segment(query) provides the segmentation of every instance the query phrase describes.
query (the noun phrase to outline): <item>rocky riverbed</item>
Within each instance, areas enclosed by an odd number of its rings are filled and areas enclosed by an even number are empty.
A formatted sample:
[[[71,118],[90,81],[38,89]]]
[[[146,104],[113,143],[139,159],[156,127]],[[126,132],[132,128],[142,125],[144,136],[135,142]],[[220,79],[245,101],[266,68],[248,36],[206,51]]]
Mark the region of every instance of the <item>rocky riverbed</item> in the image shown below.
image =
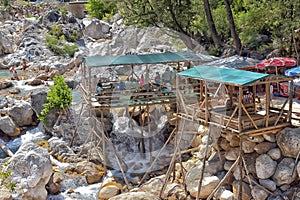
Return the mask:
[[[119,16],[115,16],[111,23],[89,18],[77,19],[70,12],[63,18],[56,6],[44,4],[40,6],[23,4],[13,6],[11,10],[3,10],[0,15],[0,68],[7,72],[10,66],[15,66],[18,70],[22,81],[10,80],[10,73],[4,73],[0,83],[0,140],[15,154],[10,157],[1,152],[0,171],[11,174],[5,179],[0,180],[0,199],[142,199],[195,199],[197,196],[202,199],[249,199],[263,200],[300,199],[300,166],[298,159],[300,148],[300,129],[295,127],[287,128],[277,134],[268,134],[255,137],[239,137],[233,134],[223,134],[217,129],[187,122],[182,137],[176,134],[158,160],[157,164],[141,183],[142,177],[151,164],[148,153],[141,155],[137,144],[136,131],[143,128],[137,123],[132,122],[129,128],[129,119],[124,116],[125,110],[118,110],[113,113],[105,113],[105,124],[114,146],[107,145],[105,150],[108,154],[109,166],[103,166],[101,155],[104,151],[101,147],[98,135],[92,133],[94,120],[89,117],[87,107],[80,102],[74,102],[70,110],[70,118],[63,117],[60,123],[52,127],[46,126],[36,119],[43,107],[52,79],[55,75],[63,75],[68,85],[75,91],[81,80],[79,64],[84,56],[99,55],[116,55],[128,53],[179,51],[188,50],[186,42],[177,37],[173,37],[175,33],[152,27],[142,29],[135,26],[125,26]],[[74,29],[78,32],[76,41],[80,50],[72,57],[53,54],[45,45],[45,37],[54,23],[61,26],[65,34],[69,35]],[[169,121],[169,109],[161,107],[151,108],[158,118],[150,131],[156,134],[152,153],[156,156],[174,127],[174,122]],[[173,167],[168,170],[176,142],[179,142],[180,150],[195,148],[195,150],[175,159]],[[123,176],[114,153],[115,147],[126,162],[120,164],[126,170]],[[20,70],[21,58],[28,58],[29,52],[31,56],[25,73]],[[196,53],[206,53],[199,45]],[[208,129],[212,129],[212,137],[208,138]],[[200,176],[202,181],[200,193],[198,193]],[[219,59],[202,55],[204,59]],[[34,17],[28,18],[28,12]],[[239,167],[239,163],[244,165]]]

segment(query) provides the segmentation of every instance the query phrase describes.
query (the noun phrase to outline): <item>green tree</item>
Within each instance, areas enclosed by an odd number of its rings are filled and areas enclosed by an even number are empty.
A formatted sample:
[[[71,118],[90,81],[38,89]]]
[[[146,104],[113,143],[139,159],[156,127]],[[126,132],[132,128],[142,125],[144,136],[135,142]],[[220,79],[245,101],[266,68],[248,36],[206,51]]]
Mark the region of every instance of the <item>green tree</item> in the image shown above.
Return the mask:
[[[50,111],[53,110],[58,110],[59,114],[64,113],[64,114],[68,114],[68,110],[71,105],[72,101],[72,92],[71,88],[69,88],[65,82],[63,77],[61,76],[56,76],[53,78],[54,84],[54,85],[50,87],[50,90],[47,95],[47,103],[43,104],[44,108],[38,116],[38,119],[47,123],[47,117]]]
[[[117,1],[115,0],[89,0],[88,3],[87,5],[86,3],[86,8],[88,12],[89,17],[94,17],[100,19],[108,19],[117,12]]]

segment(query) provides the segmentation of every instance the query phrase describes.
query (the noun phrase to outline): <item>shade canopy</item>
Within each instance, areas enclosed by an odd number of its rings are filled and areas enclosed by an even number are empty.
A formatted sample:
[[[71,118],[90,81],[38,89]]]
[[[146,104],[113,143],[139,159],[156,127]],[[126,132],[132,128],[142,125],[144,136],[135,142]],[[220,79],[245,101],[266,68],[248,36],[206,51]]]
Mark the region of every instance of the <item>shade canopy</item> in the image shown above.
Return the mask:
[[[262,69],[263,69],[267,67],[274,66],[274,67],[278,66],[276,67],[281,67],[285,66],[290,67],[296,66],[296,59],[294,58],[278,57],[274,57],[276,58],[271,58],[263,61],[257,64],[256,67]]]
[[[184,76],[192,78],[205,80],[213,82],[224,83],[234,85],[248,85],[261,79],[263,79],[271,75],[253,72],[242,70],[233,69],[225,68],[221,68],[213,66],[211,66],[199,65],[194,67],[187,70],[181,72],[176,75],[179,76]]]
[[[186,61],[200,60],[200,59],[197,55],[192,53],[193,52],[167,52],[163,53],[147,54],[133,55],[129,55],[107,56],[93,56],[85,57],[85,61],[88,67],[102,67],[107,66],[128,65],[149,64],[169,63],[173,63],[177,62]]]
[[[296,76],[300,76],[300,66],[299,66],[286,70],[285,71],[285,76],[289,76],[292,77]]]

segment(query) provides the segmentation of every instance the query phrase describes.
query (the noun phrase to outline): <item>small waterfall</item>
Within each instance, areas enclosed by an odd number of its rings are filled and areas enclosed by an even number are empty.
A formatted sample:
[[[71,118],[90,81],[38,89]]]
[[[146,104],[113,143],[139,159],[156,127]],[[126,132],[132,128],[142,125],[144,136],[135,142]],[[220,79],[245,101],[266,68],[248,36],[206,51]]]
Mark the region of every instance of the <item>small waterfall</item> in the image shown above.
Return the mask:
[[[151,137],[151,151],[152,157],[157,156],[158,152],[164,144],[164,138],[163,134],[166,130],[167,117],[160,109],[154,108],[155,115],[151,116],[151,120],[150,124],[143,127],[138,124],[134,119],[128,117],[128,111],[124,111],[123,115],[119,117],[115,114],[113,114],[114,118],[113,130],[110,134],[110,139],[113,144],[113,148],[110,144],[106,150],[107,158],[109,166],[115,169],[120,169],[115,159],[115,155],[114,151],[116,152],[123,165],[123,169],[128,173],[133,174],[141,174],[145,172],[149,167],[151,163],[150,160],[154,160],[150,158],[150,148],[149,141]],[[168,156],[169,154],[166,149],[162,154],[161,157]],[[145,152],[143,152],[142,145],[144,145]]]

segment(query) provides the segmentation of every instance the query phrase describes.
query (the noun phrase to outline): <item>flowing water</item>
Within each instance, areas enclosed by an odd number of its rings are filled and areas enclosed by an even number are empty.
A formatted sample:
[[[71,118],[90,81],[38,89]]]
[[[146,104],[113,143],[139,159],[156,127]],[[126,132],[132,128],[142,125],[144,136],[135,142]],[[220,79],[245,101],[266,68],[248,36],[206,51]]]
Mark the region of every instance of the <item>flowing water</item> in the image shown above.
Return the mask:
[[[117,161],[115,157],[117,155],[121,162],[123,168],[126,172],[129,177],[133,174],[142,174],[146,172],[150,165],[152,160],[156,157],[159,151],[163,145],[165,140],[164,133],[166,128],[167,118],[165,113],[160,112],[159,108],[153,108],[157,110],[157,116],[151,118],[150,125],[142,127],[138,125],[138,123],[132,119],[124,115],[120,117],[115,116],[113,128],[111,135],[111,139],[113,146],[110,144],[106,150],[109,163],[113,169],[120,169]],[[160,158],[169,156],[169,152],[165,149],[160,156]],[[157,170],[159,166],[156,164],[152,170]],[[143,145],[144,147],[144,153],[143,150]]]

